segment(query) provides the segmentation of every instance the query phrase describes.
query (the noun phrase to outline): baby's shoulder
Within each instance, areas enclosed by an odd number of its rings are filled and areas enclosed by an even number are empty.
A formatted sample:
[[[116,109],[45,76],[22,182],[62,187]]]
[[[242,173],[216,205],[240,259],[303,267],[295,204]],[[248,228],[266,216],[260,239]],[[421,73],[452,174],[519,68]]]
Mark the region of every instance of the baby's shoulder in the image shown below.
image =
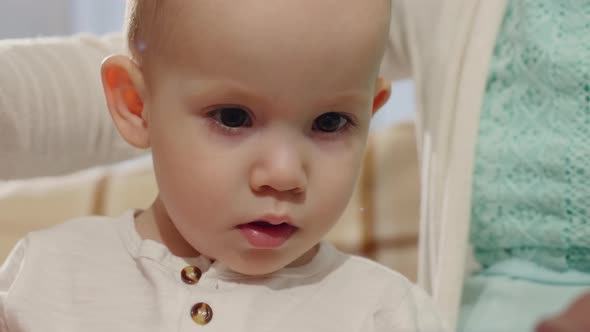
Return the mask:
[[[385,302],[393,305],[402,301],[410,294],[416,286],[402,274],[374,261],[358,256],[339,253],[340,257],[327,278],[327,281],[336,289],[347,289],[347,296],[370,299],[376,303],[381,303]]]
[[[117,233],[116,228],[116,223],[122,220],[116,218],[101,216],[85,216],[64,221],[64,222],[47,228],[31,232],[26,236],[29,244],[45,243],[49,242],[63,246],[82,245],[86,246],[90,243],[97,241],[104,241],[106,237],[111,237]]]
[[[429,295],[421,288],[401,274],[385,266],[368,259],[356,256],[348,256],[344,263],[334,272],[341,275],[338,279],[340,284],[335,286],[345,289],[356,303],[364,304],[365,308],[371,311],[372,318],[369,325],[390,327],[386,329],[370,328],[364,330],[393,330],[416,331],[445,331],[446,329]]]
[[[131,222],[124,217],[115,218],[98,216],[89,216],[68,220],[60,224],[41,230],[28,233],[24,240],[26,244],[26,256],[28,261],[33,261],[37,264],[56,264],[72,262],[78,262],[87,258],[95,260],[99,257],[108,257],[110,252],[119,252],[123,247],[120,229],[126,221]]]
[[[340,273],[344,273],[350,277],[360,281],[358,282],[376,284],[382,286],[388,286],[406,288],[414,284],[409,279],[400,273],[390,268],[372,260],[362,257],[354,255],[346,255],[345,261],[340,268],[341,269]]]

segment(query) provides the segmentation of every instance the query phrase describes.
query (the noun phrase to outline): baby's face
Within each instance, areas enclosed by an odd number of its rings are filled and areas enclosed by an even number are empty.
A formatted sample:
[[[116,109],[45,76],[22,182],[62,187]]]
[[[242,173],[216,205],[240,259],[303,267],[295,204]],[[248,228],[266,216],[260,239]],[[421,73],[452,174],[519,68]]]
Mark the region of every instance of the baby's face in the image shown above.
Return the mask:
[[[353,190],[362,159],[371,118],[375,84],[386,26],[375,20],[382,19],[385,6],[367,5],[358,0],[196,1],[177,0],[184,5],[170,21],[167,50],[163,50],[144,70],[149,72],[150,95],[145,99],[150,138],[160,194],[173,223],[188,244],[203,254],[222,262],[234,270],[246,274],[264,274],[280,269],[308,253],[333,226],[346,206]]]

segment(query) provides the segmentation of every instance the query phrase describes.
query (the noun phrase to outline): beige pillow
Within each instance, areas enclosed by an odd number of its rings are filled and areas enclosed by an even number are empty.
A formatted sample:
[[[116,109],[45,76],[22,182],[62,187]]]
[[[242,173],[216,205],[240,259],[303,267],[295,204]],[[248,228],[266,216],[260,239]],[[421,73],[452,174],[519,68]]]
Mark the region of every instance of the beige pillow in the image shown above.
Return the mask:
[[[0,182],[0,262],[2,262],[19,239],[24,237],[26,233],[51,226],[69,219],[96,213],[96,195],[97,185],[104,177],[104,172],[100,168],[64,177],[40,179],[14,182]]]

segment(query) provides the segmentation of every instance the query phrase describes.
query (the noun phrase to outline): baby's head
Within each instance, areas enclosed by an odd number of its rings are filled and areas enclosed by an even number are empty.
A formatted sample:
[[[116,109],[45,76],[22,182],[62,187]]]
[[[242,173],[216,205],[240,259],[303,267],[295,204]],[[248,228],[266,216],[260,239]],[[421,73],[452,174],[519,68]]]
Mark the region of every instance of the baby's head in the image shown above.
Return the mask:
[[[376,78],[388,33],[390,5],[388,0],[135,0],[129,11],[129,41],[132,57],[114,56],[104,61],[102,71],[106,97],[113,120],[124,138],[134,146],[152,150],[155,171],[160,193],[147,219],[173,253],[183,256],[199,253],[223,263],[236,272],[255,275],[273,272],[285,266],[305,263],[314,255],[317,244],[339,218],[351,196],[361,163],[372,115],[389,97],[389,84]]]

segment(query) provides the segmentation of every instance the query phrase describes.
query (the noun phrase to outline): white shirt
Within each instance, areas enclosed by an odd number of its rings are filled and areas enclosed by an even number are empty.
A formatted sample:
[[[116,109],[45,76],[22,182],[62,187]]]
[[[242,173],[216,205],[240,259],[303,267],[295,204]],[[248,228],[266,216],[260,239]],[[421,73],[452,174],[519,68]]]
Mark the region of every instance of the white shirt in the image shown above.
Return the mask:
[[[173,256],[165,246],[154,241],[141,239],[134,226],[133,210],[117,218],[89,217],[68,222],[50,229],[30,234],[18,244],[0,270],[0,331],[61,331],[224,331],[282,331],[396,331],[445,331],[429,298],[418,288],[401,275],[366,259],[343,254],[327,243],[322,243],[319,252],[311,262],[301,267],[286,268],[265,277],[251,277],[232,272],[219,263],[213,263],[204,257],[184,258]],[[207,303],[213,314],[209,323],[202,326],[195,323],[191,316],[191,308],[198,303]],[[200,280],[193,286],[184,282],[180,272],[187,266],[195,266],[203,272]]]

